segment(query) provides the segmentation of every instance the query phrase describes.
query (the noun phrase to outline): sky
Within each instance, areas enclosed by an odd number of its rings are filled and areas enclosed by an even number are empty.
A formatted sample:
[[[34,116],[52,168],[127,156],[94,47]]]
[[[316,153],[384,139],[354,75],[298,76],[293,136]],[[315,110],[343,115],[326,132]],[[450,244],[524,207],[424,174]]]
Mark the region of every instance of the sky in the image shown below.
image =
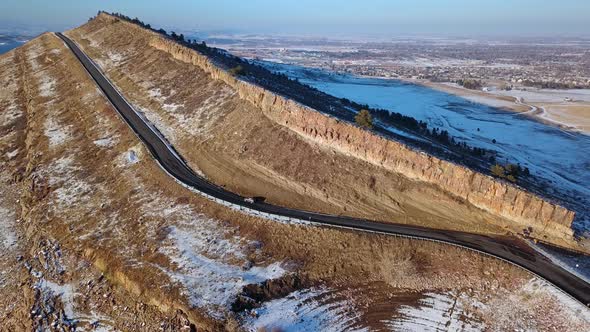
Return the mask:
[[[274,0],[182,0],[150,1],[130,0],[126,1],[100,0],[68,1],[55,0],[0,0],[0,29],[11,27],[45,30],[62,30],[80,25],[99,10],[120,12],[156,26],[187,31],[224,31],[238,33],[282,34],[326,36],[370,35],[474,35],[533,36],[590,36],[590,0]]]

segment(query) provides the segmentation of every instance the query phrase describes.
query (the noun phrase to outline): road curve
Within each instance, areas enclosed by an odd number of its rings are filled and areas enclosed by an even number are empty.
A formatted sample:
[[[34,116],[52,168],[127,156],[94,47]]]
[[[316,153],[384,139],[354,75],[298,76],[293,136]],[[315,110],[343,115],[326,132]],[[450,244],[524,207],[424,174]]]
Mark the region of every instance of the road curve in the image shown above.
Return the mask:
[[[61,33],[57,33],[78,59],[98,85],[117,111],[141,140],[163,169],[183,185],[224,203],[280,219],[292,219],[335,227],[342,227],[355,230],[381,233],[441,242],[474,250],[510,262],[531,272],[553,284],[585,305],[590,305],[590,284],[552,262],[548,258],[537,252],[521,240],[509,237],[479,235],[462,232],[431,229],[416,226],[379,222],[355,218],[330,215],[292,209],[261,202],[249,202],[243,197],[231,192],[208,181],[194,172],[159,132],[142,118],[102,73],[96,64],[80,50],[76,44]]]

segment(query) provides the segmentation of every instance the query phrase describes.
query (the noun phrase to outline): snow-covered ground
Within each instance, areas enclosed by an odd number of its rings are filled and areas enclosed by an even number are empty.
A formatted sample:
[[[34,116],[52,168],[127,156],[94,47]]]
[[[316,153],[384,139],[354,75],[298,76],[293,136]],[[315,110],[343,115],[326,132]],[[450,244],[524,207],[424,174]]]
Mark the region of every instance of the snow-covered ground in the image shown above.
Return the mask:
[[[573,101],[581,101],[590,102],[590,89],[575,89],[561,90],[545,89],[527,88],[526,90],[518,89],[514,89],[509,91],[499,90],[490,91],[491,94],[503,96],[509,96],[522,99],[525,103],[558,103],[562,102],[567,98]]]
[[[17,237],[13,229],[14,225],[15,213],[12,211],[1,206],[0,207],[0,248],[4,251],[9,251],[14,247],[17,242]]]
[[[4,126],[7,126],[12,123],[22,115],[22,113],[16,106],[12,101],[12,104],[0,112],[0,124]]]
[[[78,289],[79,285],[72,283],[59,284],[42,278],[36,283],[35,288],[39,290],[42,298],[46,300],[45,303],[51,311],[51,297],[56,298],[61,301],[66,319],[77,324],[84,322],[86,326],[76,326],[76,331],[114,331],[114,329],[109,326],[110,319],[100,315],[92,311],[88,314],[83,313],[76,309],[76,298],[82,295],[83,289]]]
[[[108,58],[104,59],[96,59],[95,62],[105,69],[108,69],[119,66],[124,59],[125,59],[125,55],[123,54],[118,53],[109,51],[107,54]],[[91,40],[91,44],[93,43]]]
[[[248,254],[259,249],[260,245],[231,234],[231,229],[226,227],[216,220],[211,219],[195,211],[189,205],[173,204],[155,193],[148,203],[144,204],[143,213],[145,217],[154,216],[162,217],[175,222],[175,226],[170,226],[167,230],[167,239],[159,251],[169,257],[174,266],[171,270],[163,268],[172,279],[180,284],[183,292],[192,305],[205,310],[214,317],[223,317],[241,290],[243,286],[254,283],[260,283],[266,280],[278,278],[287,272],[286,268],[282,262],[278,261],[256,264],[248,259]],[[162,206],[171,206],[163,210]]]
[[[115,145],[117,141],[117,140],[115,137],[111,136],[103,138],[94,141],[93,143],[98,146],[101,147],[105,148],[109,148]]]
[[[280,263],[276,262],[265,266],[257,266],[249,267],[245,262],[242,266],[229,263],[233,259],[244,260],[242,249],[231,241],[217,239],[218,228],[211,227],[204,230],[197,230],[187,225],[187,228],[172,227],[168,236],[171,242],[171,246],[162,248],[163,252],[167,254],[177,266],[178,270],[171,273],[172,279],[181,283],[187,290],[186,294],[192,305],[202,308],[211,308],[210,313],[222,315],[224,311],[217,311],[221,308],[229,308],[237,295],[245,285],[260,283],[269,279],[274,279],[282,276],[285,272]],[[225,257],[234,255],[237,257]],[[205,219],[204,224],[208,223]]]
[[[397,112],[425,121],[429,126],[448,130],[451,135],[470,145],[498,151],[500,155],[499,162],[515,162],[529,168],[532,174],[545,180],[552,195],[566,202],[577,210],[578,217],[574,223],[574,228],[579,231],[590,231],[590,213],[587,208],[590,204],[590,136],[564,131],[556,127],[535,121],[525,116],[477,103],[446,93],[434,90],[426,87],[394,80],[367,78],[335,74],[320,70],[290,65],[264,63],[269,69],[284,73],[329,94]]]
[[[449,293],[429,293],[423,298],[418,301],[417,305],[404,305],[398,310],[397,317],[385,322],[388,327],[393,331],[485,331],[486,325],[473,315],[473,312],[464,309],[464,302],[472,302],[476,300],[463,297],[447,292]],[[470,307],[481,306],[481,303],[474,304],[470,303]]]
[[[199,106],[188,111],[184,104],[178,104],[170,101],[175,94],[172,90],[168,95],[164,95],[161,90],[146,82],[143,86],[151,98],[159,103],[161,108],[168,117],[162,117],[157,110],[149,108],[140,108],[143,115],[159,129],[170,142],[174,144],[178,143],[178,138],[185,135],[189,135],[193,138],[205,136],[210,126],[219,116],[215,111],[223,106],[236,92],[227,86],[220,87],[213,95],[207,97]],[[180,130],[172,132],[167,129],[170,127],[179,127]]]
[[[49,147],[56,147],[64,143],[67,139],[71,137],[71,135],[68,129],[68,126],[64,126],[60,125],[56,119],[52,117],[48,117],[44,124],[44,133],[47,137],[49,141]]]
[[[56,200],[56,207],[65,208],[70,207],[87,199],[87,194],[93,190],[92,186],[84,180],[76,178],[74,175],[79,169],[74,160],[70,155],[59,159],[49,165],[46,170],[44,169],[42,173],[49,173],[49,185],[56,188],[51,194],[51,197]]]
[[[285,297],[267,302],[260,308],[253,310],[245,319],[245,325],[249,331],[281,331],[285,332],[308,331],[369,331],[365,328],[361,329],[354,327],[358,317],[350,314],[353,310],[354,303],[343,300],[332,300],[331,290],[323,288],[314,288],[294,292]]]

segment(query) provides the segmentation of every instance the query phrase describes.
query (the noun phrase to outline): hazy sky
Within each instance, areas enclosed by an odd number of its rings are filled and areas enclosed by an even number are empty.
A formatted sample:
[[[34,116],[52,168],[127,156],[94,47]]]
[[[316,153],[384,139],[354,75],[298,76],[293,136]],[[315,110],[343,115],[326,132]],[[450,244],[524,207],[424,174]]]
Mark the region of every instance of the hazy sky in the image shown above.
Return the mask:
[[[136,16],[148,23],[158,26],[205,30],[229,30],[237,32],[261,33],[333,35],[355,35],[435,34],[539,36],[554,35],[590,35],[590,0],[341,0],[191,0],[139,1],[86,0],[82,1],[0,0],[0,28],[15,24],[35,26],[51,30],[63,29],[81,24],[100,9],[121,12],[130,16]]]

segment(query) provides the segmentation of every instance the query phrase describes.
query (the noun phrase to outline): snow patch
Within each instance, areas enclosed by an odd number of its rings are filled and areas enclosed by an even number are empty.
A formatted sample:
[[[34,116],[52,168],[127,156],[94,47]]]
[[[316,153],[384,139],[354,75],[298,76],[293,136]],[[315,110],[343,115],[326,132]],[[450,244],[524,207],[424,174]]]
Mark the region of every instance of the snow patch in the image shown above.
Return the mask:
[[[92,47],[99,47],[100,45],[101,44],[94,39],[90,38],[86,39],[89,41],[89,46]]]
[[[39,80],[39,86],[38,88],[40,96],[46,97],[50,97],[54,95],[55,91],[56,82],[54,79],[47,75],[43,75]]]
[[[0,123],[4,126],[8,126],[14,123],[18,118],[22,116],[22,112],[11,100],[11,104],[5,109],[1,112],[0,113]]]
[[[74,165],[74,161],[72,156],[67,156],[59,159],[51,164],[48,170],[49,174],[49,184],[52,188],[59,187],[53,191],[54,197],[57,201],[59,207],[64,208],[68,207],[83,200],[88,198],[86,195],[92,191],[93,187],[86,182],[78,179],[74,175],[75,170],[76,172],[80,168]]]
[[[62,157],[54,162],[50,164],[49,170],[50,176],[49,181],[49,185],[53,187],[64,182],[68,179],[72,172],[79,169],[73,165],[74,163],[73,157],[71,156],[66,156]]]
[[[274,300],[267,302],[260,308],[253,311],[256,316],[248,315],[245,320],[245,325],[248,331],[272,331],[276,330],[285,332],[308,331],[368,331],[367,327],[361,329],[354,327],[358,317],[350,314],[352,311],[352,304],[345,301],[333,301],[330,297],[329,290],[320,288],[298,291],[294,292],[283,298]]]
[[[168,112],[175,112],[180,108],[184,108],[184,104],[177,104],[173,103],[171,104],[164,104],[162,105],[163,109],[167,111]]]
[[[138,162],[139,160],[139,159],[136,152],[133,150],[131,150],[126,152],[126,160],[128,164],[134,164]]]
[[[211,227],[203,229],[200,225],[197,229],[185,227],[171,227],[168,235],[169,245],[161,248],[161,252],[167,255],[176,266],[176,271],[170,272],[171,278],[183,285],[185,289],[184,293],[188,298],[192,305],[202,308],[207,308],[212,315],[220,318],[223,313],[223,308],[227,310],[243,286],[281,277],[285,272],[279,261],[265,266],[256,266],[249,268],[228,263],[232,260],[243,260],[244,256],[240,247],[230,240],[224,240],[220,231]],[[204,221],[211,226],[214,221]]]
[[[68,127],[62,126],[55,119],[51,117],[47,117],[44,124],[44,134],[48,137],[49,141],[49,147],[51,148],[56,147],[64,143],[67,139],[71,137]]]
[[[150,97],[155,99],[160,100],[162,97],[161,89],[157,88],[152,89],[148,90],[148,93]]]
[[[163,96],[163,95],[160,88],[152,88],[148,90],[148,95],[152,98],[156,100],[161,104],[163,109],[168,112],[175,112],[179,110],[179,108],[184,108],[184,104],[169,103],[165,103],[166,100],[172,96]]]
[[[6,251],[13,249],[17,242],[17,237],[13,229],[13,226],[15,215],[14,211],[7,209],[3,207],[0,207],[0,246]]]
[[[438,293],[427,293],[424,298],[420,299],[416,306],[404,305],[399,309],[397,314],[401,317],[392,318],[390,321],[383,322],[392,330],[397,331],[414,331],[418,332],[425,331],[482,331],[486,329],[485,324],[476,319],[471,313],[464,310],[463,301],[475,301],[472,299],[465,299],[450,293],[436,294]]]
[[[479,307],[478,314],[498,331],[536,331],[539,324],[545,325],[549,329],[557,331],[590,331],[590,310],[582,304],[555,287],[537,278],[532,278],[517,288],[495,294],[485,294],[486,298],[485,305]]]
[[[74,290],[73,286],[68,284],[62,285],[43,279],[41,279],[37,284],[37,289],[42,289],[48,291],[53,294],[53,296],[60,298],[63,305],[64,313],[69,319],[73,319],[75,315],[74,312],[74,299],[77,294]]]
[[[162,267],[169,275],[173,281],[178,282],[181,286],[182,293],[192,305],[203,309],[215,317],[223,317],[238,294],[245,285],[281,277],[286,271],[283,262],[276,262],[254,265],[248,258],[248,253],[255,253],[260,249],[260,244],[235,236],[230,228],[193,210],[190,205],[176,203],[159,195],[153,194],[145,200],[142,210],[144,216],[162,218],[172,221],[175,226],[170,226],[166,229],[167,237],[159,251],[169,257],[174,266],[170,269]]]
[[[99,59],[95,59],[95,62],[101,67],[104,69],[110,69],[118,66],[122,63],[121,62],[125,60],[125,55],[123,54],[118,53],[110,51],[108,51],[106,55],[106,58]]]
[[[577,322],[583,321],[586,324],[590,325],[590,309],[568,295],[559,289],[544,281],[537,278],[532,278],[523,288],[524,293],[532,295],[532,297],[537,297],[543,294],[548,294],[556,300],[558,301],[562,310],[562,314],[568,316],[568,321]]]
[[[55,190],[55,193],[59,204],[64,207],[68,207],[80,201],[86,195],[91,192],[92,188],[89,184],[83,181],[77,180],[72,180],[65,185]]]
[[[27,59],[29,62],[33,71],[35,72],[39,70],[41,66],[39,64],[37,61],[37,58],[40,54],[42,50],[41,46],[37,44],[31,44],[28,49],[27,52]]]
[[[106,322],[110,322],[111,320],[92,311],[91,311],[90,315],[86,315],[76,310],[75,309],[75,298],[81,294],[77,292],[77,285],[67,284],[61,285],[45,279],[41,279],[35,286],[38,289],[43,291],[46,295],[50,295],[59,299],[63,306],[64,313],[68,320],[77,324],[81,322],[86,322],[85,326],[76,326],[76,331],[86,331],[88,327],[90,331],[114,331],[111,326],[105,325]]]
[[[111,147],[115,145],[115,140],[112,136],[110,137],[104,138],[93,141],[93,142],[96,146],[108,148],[109,147]]]
[[[110,61],[117,65],[124,59],[124,56],[121,54],[109,51],[107,55],[108,55]]]
[[[8,160],[11,160],[18,155],[19,151],[18,147],[17,149],[13,150],[14,151],[8,152],[7,151],[6,156]]]
[[[136,108],[138,115],[154,126],[157,130],[159,132],[168,140],[172,142],[176,142],[176,137],[175,132],[167,122],[162,116],[156,112],[152,112],[152,111],[146,108]]]

